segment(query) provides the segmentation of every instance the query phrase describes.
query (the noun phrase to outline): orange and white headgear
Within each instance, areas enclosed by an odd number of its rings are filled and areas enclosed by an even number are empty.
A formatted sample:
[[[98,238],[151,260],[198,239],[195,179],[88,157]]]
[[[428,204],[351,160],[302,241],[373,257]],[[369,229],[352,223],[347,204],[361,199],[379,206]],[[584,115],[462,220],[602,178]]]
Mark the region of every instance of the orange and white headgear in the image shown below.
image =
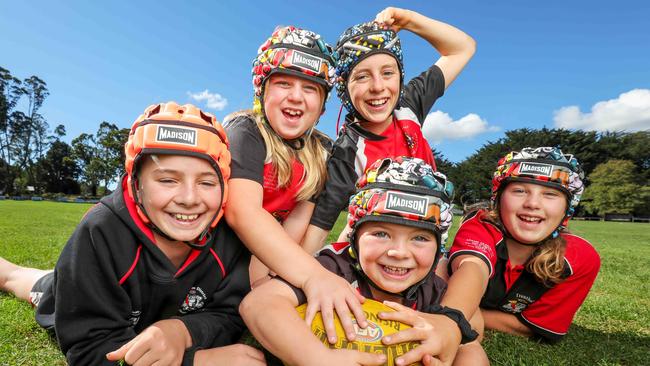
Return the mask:
[[[221,207],[217,212],[210,225],[200,237],[204,237],[210,229],[215,227],[222,216],[226,202],[231,156],[228,149],[229,145],[225,131],[214,115],[202,111],[194,105],[188,104],[181,106],[174,102],[170,102],[151,105],[136,119],[131,128],[125,147],[125,168],[127,175],[128,195],[136,201],[138,214],[145,223],[155,228],[142,205],[138,201],[136,185],[138,164],[143,155],[181,155],[195,157],[207,160],[214,168],[220,180],[222,190]]]

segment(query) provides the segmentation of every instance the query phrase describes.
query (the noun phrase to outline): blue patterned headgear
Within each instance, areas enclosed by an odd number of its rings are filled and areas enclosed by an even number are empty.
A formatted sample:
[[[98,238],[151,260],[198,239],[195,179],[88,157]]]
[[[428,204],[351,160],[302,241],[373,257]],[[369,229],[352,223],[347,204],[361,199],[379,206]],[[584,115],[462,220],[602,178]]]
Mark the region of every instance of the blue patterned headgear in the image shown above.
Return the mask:
[[[352,26],[342,33],[336,45],[336,51],[340,57],[336,65],[334,81],[336,86],[337,94],[345,108],[356,116],[360,116],[358,112],[353,105],[347,89],[347,82],[351,71],[359,62],[372,55],[379,53],[384,53],[392,56],[396,59],[400,72],[400,100],[403,93],[404,70],[403,63],[403,58],[400,40],[396,32],[390,29],[387,25],[373,21]]]

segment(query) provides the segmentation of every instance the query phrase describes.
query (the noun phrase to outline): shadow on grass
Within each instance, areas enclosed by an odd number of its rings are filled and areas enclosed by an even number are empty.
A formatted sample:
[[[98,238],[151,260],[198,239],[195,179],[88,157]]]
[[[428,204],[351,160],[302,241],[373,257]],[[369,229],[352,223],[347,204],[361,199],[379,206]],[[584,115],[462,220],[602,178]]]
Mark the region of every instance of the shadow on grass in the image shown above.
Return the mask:
[[[554,345],[542,343],[511,335],[488,331],[483,343],[492,365],[597,365],[601,366],[610,365],[640,365],[647,364],[650,351],[650,337],[641,335],[631,332],[604,332],[573,324],[567,336],[561,341]]]

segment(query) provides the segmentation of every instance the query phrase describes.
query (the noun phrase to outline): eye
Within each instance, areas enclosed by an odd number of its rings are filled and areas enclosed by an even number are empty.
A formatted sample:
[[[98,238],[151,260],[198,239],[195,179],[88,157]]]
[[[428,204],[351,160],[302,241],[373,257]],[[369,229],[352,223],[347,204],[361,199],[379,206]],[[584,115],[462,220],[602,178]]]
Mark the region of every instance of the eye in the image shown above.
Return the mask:
[[[166,184],[174,184],[176,182],[175,180],[171,178],[168,178],[164,177],[166,178],[160,178],[157,180],[159,183]]]
[[[391,77],[397,73],[394,70],[390,69],[388,70],[384,70],[382,74],[385,77]]]
[[[377,230],[370,233],[370,235],[371,235],[378,238],[389,238],[389,234],[385,231],[381,230]]]
[[[302,88],[307,92],[312,93],[317,93],[318,91],[318,87],[313,85],[306,85]]]
[[[545,197],[553,198],[560,197],[561,193],[556,191],[545,191],[544,194]]]
[[[210,180],[204,180],[206,181],[201,181],[199,184],[206,187],[210,188],[218,186],[218,182]]]
[[[368,79],[369,77],[370,76],[366,73],[360,73],[353,76],[353,78],[354,81],[363,81]]]

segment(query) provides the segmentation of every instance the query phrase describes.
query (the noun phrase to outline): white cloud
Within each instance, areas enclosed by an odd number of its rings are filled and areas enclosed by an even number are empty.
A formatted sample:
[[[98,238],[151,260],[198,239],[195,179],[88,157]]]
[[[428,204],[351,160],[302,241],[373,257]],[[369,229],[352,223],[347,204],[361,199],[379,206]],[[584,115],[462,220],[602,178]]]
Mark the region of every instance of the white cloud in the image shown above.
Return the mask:
[[[593,105],[590,113],[581,113],[579,106],[570,106],[564,107],[554,112],[554,118],[555,126],[560,128],[602,131],[633,131],[646,130],[650,129],[650,89],[634,89],[628,92],[620,94],[617,98],[599,102]]]
[[[500,129],[495,126],[489,126],[487,121],[483,119],[477,114],[471,113],[455,121],[448,114],[441,111],[435,111],[427,115],[423,129],[423,134],[427,140],[436,144],[444,140],[449,140],[468,139],[486,132],[498,131]]]
[[[188,92],[190,98],[196,101],[205,101],[208,108],[211,108],[220,111],[226,107],[228,103],[227,99],[223,97],[217,93],[210,93],[208,89],[207,89],[202,92],[198,93],[194,93]]]

